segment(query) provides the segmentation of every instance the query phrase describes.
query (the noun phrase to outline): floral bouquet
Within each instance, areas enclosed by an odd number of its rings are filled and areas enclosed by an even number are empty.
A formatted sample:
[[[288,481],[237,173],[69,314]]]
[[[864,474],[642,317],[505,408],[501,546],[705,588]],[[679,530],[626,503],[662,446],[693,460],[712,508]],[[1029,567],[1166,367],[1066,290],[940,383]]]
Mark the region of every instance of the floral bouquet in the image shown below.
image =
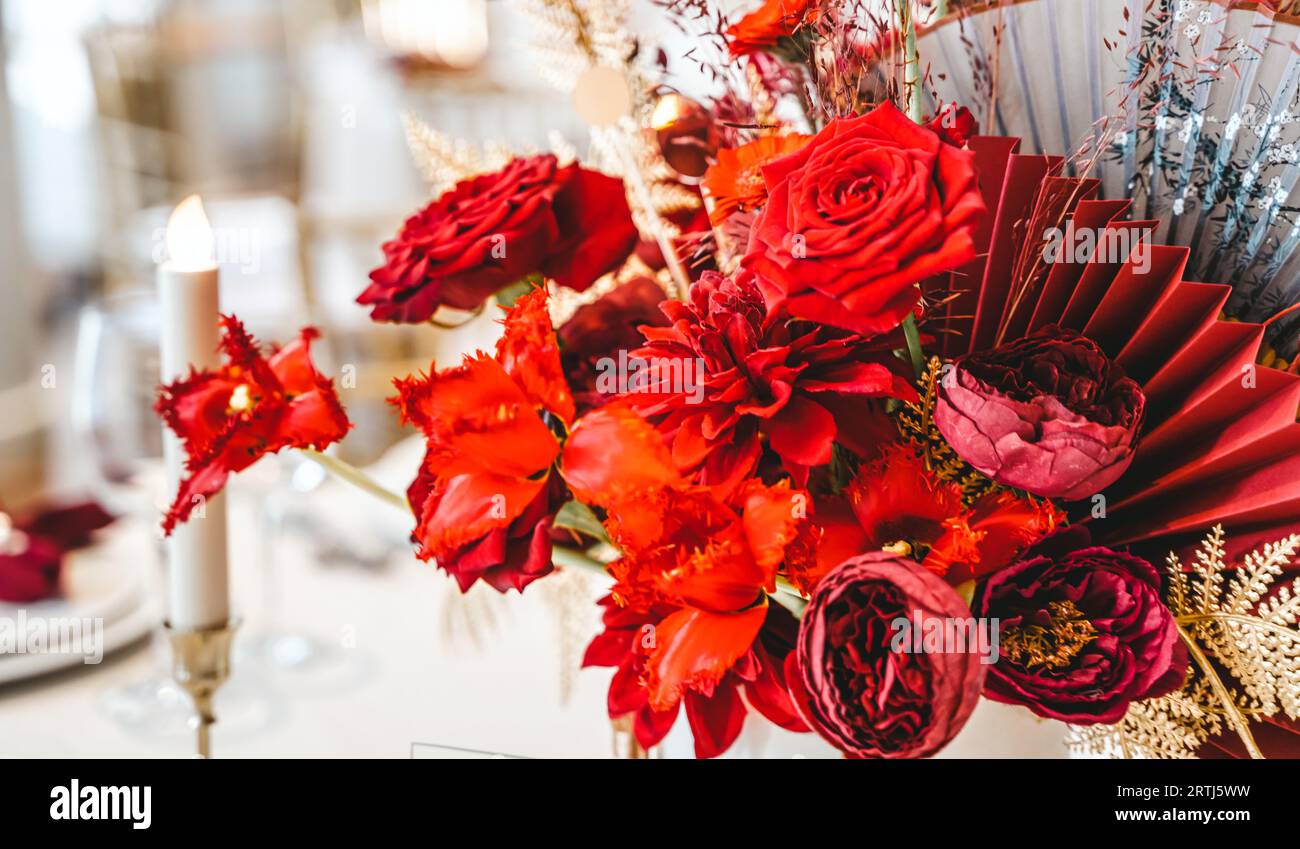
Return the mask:
[[[1182,280],[1186,248],[1154,244],[1155,221],[1128,220],[1125,198],[1101,197],[1088,155],[1021,155],[1017,139],[979,135],[970,112],[954,103],[919,115],[925,72],[915,51],[915,18],[934,11],[905,4],[878,21],[856,3],[769,0],[734,22],[696,1],[662,4],[721,53],[711,68],[720,93],[701,103],[657,85],[635,92],[633,115],[599,136],[623,151],[623,181],[552,154],[525,155],[458,182],[406,221],[359,299],[377,321],[430,322],[441,309],[475,310],[494,299],[506,307],[495,351],[394,381],[396,413],[424,436],[427,450],[402,503],[412,512],[414,550],[468,589],[480,579],[499,591],[522,591],[560,568],[593,568],[612,582],[583,664],[614,668],[607,706],[646,749],[659,743],[684,711],[701,758],[726,752],[751,711],[786,730],[815,733],[850,757],[925,757],[940,751],[963,727],[981,696],[1070,724],[1077,749],[1128,756],[1293,753],[1300,708],[1300,597],[1280,578],[1300,549],[1300,376],[1263,341],[1264,327],[1223,314],[1229,287]],[[345,435],[349,423],[330,382],[310,362],[311,331],[268,357],[231,317],[225,320],[227,366],[164,387],[158,410],[187,444],[190,472],[166,525],[185,520],[185,507],[270,450],[301,448],[366,486],[365,478],[316,452]],[[586,4],[537,4],[603,50],[627,35]]]

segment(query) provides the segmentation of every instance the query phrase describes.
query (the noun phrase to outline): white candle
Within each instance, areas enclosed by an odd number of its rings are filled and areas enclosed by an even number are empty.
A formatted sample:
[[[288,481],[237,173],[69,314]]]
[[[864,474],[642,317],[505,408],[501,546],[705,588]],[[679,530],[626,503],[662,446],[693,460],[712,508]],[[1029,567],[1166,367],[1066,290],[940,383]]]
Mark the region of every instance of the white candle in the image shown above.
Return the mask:
[[[218,270],[213,255],[213,235],[197,194],[177,205],[168,222],[165,236],[168,258],[158,268],[161,335],[161,379],[166,384],[188,373],[191,365],[201,369],[218,367],[219,332]],[[196,506],[188,522],[178,525],[167,541],[169,588],[168,619],[173,628],[182,631],[224,625],[229,619],[226,513],[223,497],[219,494]],[[184,452],[178,438],[164,426],[164,455],[167,471],[168,498],[174,498],[183,474]]]

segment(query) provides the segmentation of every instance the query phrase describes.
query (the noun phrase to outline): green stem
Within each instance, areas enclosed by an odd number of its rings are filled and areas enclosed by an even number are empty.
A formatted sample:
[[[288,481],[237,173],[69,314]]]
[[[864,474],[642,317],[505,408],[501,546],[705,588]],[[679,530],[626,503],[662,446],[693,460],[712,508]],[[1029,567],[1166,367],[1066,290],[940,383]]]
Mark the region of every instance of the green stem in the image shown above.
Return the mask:
[[[902,325],[910,359],[916,376],[918,380],[922,378],[925,372],[925,355],[922,347],[914,313],[909,313],[903,321]]]
[[[311,449],[298,449],[301,455],[314,462],[335,476],[405,512],[410,512],[410,507],[405,496],[390,491],[350,464],[336,458]]]

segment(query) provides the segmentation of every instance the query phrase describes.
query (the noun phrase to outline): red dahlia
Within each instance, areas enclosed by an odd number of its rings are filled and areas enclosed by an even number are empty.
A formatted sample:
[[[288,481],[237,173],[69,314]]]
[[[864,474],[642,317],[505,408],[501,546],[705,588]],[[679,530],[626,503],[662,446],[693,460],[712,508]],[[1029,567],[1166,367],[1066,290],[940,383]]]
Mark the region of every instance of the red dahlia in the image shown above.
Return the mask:
[[[856,445],[858,433],[839,429],[837,422],[860,423],[871,416],[868,399],[889,396],[911,400],[916,394],[890,350],[896,345],[887,338],[868,340],[844,331],[768,313],[752,274],[733,279],[708,271],[691,288],[689,302],[668,301],[662,307],[672,323],[668,328],[642,328],[648,343],[634,354],[646,363],[644,380],[630,390],[629,400],[670,439],[674,458],[684,471],[697,475],[699,483],[731,489],[756,468],[765,439],[798,484],[805,481],[809,467],[828,463],[835,440],[866,454],[869,447]]]

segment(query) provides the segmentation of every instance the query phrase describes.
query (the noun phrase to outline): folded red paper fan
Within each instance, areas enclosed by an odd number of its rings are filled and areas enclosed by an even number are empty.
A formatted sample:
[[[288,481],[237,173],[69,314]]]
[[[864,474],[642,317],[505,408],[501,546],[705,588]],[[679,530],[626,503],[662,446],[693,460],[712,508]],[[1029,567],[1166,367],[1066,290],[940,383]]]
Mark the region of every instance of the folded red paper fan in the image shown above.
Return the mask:
[[[1135,546],[1159,561],[1171,549],[1197,541],[1211,525],[1223,524],[1236,552],[1300,529],[1300,376],[1257,363],[1265,325],[1223,319],[1222,309],[1232,291],[1228,285],[1184,280],[1188,249],[1152,243],[1153,220],[1128,220],[1129,202],[1097,199],[1099,180],[1063,176],[1062,157],[1018,154],[1018,139],[978,136],[969,143],[977,155],[982,190],[992,213],[977,236],[978,257],[962,270],[927,281],[925,288],[935,308],[926,323],[946,356],[995,347],[1055,323],[1090,337],[1141,386],[1146,397],[1146,418],[1132,464],[1118,481],[1078,507],[1100,543]],[[1053,246],[1076,254],[1048,255]]]

